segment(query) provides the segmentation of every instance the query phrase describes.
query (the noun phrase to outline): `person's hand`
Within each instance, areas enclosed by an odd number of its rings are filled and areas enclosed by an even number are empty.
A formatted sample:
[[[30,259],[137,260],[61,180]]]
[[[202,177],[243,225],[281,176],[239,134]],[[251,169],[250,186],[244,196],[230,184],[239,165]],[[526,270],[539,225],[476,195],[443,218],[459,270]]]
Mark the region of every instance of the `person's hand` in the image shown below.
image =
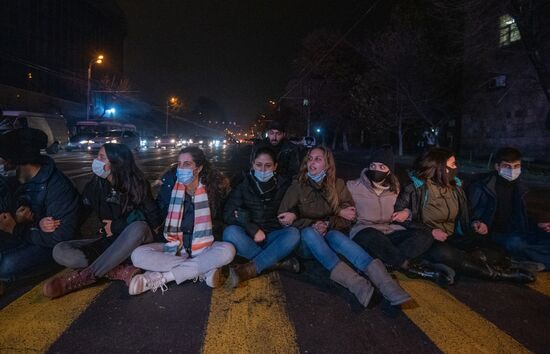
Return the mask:
[[[0,216],[0,230],[7,233],[12,234],[14,229],[16,225],[16,221],[10,213],[1,213]]]
[[[295,213],[290,212],[286,212],[278,215],[278,219],[281,225],[285,226],[290,226],[295,221],[297,217]]]
[[[102,220],[102,221],[104,224],[105,235],[108,237],[113,236],[111,228],[112,220]]]
[[[352,206],[350,206],[340,210],[339,215],[341,217],[349,221],[351,221],[355,220],[356,216],[356,208]]]
[[[33,222],[33,214],[31,208],[27,206],[22,206],[17,209],[15,217],[15,220],[18,224],[21,223]]]
[[[325,221],[318,221],[313,224],[312,225],[313,229],[315,229],[319,234],[323,236],[327,233],[328,227]]]
[[[487,235],[489,231],[487,225],[484,223],[479,221],[475,221],[472,225],[474,231],[478,234],[483,235]]]
[[[45,217],[40,220],[39,224],[40,228],[43,232],[49,233],[53,232],[60,226],[61,222],[61,220],[57,220],[52,217]]]
[[[254,236],[254,240],[256,243],[260,243],[264,241],[266,237],[266,236],[263,230],[259,229]]]
[[[438,229],[433,229],[432,231],[432,235],[435,240],[442,242],[446,241],[447,237],[448,239],[448,234],[443,231],[444,230]]]
[[[404,209],[404,210],[396,212],[393,213],[391,217],[392,222],[397,222],[401,223],[406,221],[409,217],[410,216],[410,212],[408,209]]]
[[[538,227],[544,231],[548,233],[550,233],[550,222],[544,222],[542,223],[538,223]]]

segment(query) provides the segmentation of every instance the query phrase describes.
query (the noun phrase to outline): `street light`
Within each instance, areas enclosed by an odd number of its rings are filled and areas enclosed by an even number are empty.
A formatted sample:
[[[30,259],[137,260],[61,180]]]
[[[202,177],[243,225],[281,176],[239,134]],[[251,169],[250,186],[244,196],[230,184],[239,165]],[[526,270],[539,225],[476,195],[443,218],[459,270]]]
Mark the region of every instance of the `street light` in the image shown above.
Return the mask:
[[[104,57],[103,55],[98,55],[97,57],[90,60],[87,71],[87,107],[86,120],[89,120],[90,112],[90,104],[91,84],[91,72],[92,66],[94,63],[98,64],[102,64]]]
[[[165,131],[165,135],[168,135],[168,128],[169,110],[170,106],[175,106],[178,102],[178,98],[174,96],[173,96],[169,98],[166,103],[166,112]]]

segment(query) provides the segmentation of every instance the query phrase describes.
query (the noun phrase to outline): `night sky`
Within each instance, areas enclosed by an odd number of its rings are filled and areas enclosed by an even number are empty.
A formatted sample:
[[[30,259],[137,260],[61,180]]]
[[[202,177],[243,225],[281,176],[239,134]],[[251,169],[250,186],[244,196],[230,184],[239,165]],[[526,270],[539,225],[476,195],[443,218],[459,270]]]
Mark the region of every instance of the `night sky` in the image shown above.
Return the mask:
[[[370,5],[371,1],[314,1],[308,0],[248,1],[117,0],[127,16],[128,30],[125,46],[125,73],[135,88],[140,90],[144,99],[154,104],[162,105],[167,96],[174,94],[195,101],[197,97],[204,96],[217,101],[226,112],[228,120],[236,120],[243,123],[251,120],[262,108],[269,97],[277,98],[282,94],[291,74],[292,60],[299,55],[302,41],[306,34],[316,29],[347,30]],[[371,15],[364,22],[373,20]]]

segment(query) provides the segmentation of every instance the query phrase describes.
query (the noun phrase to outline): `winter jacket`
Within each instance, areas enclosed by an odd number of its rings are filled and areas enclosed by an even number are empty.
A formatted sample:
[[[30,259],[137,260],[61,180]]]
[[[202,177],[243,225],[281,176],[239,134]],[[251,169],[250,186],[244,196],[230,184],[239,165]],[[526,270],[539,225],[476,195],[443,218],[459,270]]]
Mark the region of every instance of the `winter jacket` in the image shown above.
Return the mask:
[[[267,183],[261,183],[249,173],[240,184],[233,189],[229,196],[224,208],[224,223],[242,226],[246,231],[249,236],[254,237],[255,233],[260,229],[266,233],[282,228],[277,218],[279,206],[290,184],[289,180],[283,177],[276,176],[271,180],[272,186],[266,187]],[[263,186],[264,192],[260,191],[260,185]]]
[[[111,226],[112,236],[108,239],[113,240],[131,223],[135,221],[146,221],[152,230],[161,225],[162,221],[161,213],[154,199],[150,196],[146,197],[142,205],[133,206],[123,214],[120,196],[108,180],[94,175],[84,188],[82,199],[85,217],[94,211],[100,220],[112,220]]]
[[[33,223],[17,224],[12,235],[21,238],[32,244],[53,248],[58,242],[70,240],[75,237],[78,231],[79,223],[80,197],[78,193],[70,180],[56,168],[54,161],[49,156],[42,156],[40,171],[32,179],[18,187],[15,194],[16,207],[27,206],[31,208],[33,215]],[[54,232],[48,233],[41,231],[39,227],[39,221],[45,217],[52,217],[62,222]]]
[[[338,216],[340,210],[350,206],[354,206],[354,201],[343,180],[338,178],[336,181],[336,189],[339,200],[339,207],[337,211],[333,211],[325,196],[325,193],[321,186],[309,179],[303,185],[299,180],[295,179],[287,190],[279,208],[279,214],[285,212],[293,212],[297,214],[297,219],[292,225],[300,229],[311,225],[317,221],[329,221],[329,229],[333,229],[347,232],[351,225],[350,221]]]
[[[423,209],[427,202],[429,197],[428,193],[428,189],[425,182],[411,173],[409,176],[411,180],[409,184],[404,187],[400,192],[396,201],[395,207],[395,211],[401,211],[405,209],[409,209],[411,213],[409,220],[404,222],[402,225],[407,228],[411,228],[422,229],[431,232],[431,228],[424,224],[423,219]],[[462,181],[457,177],[455,177],[456,184],[455,189],[457,194],[459,205],[459,211],[455,225],[455,235],[462,235],[470,232],[470,226],[466,194],[462,187]]]
[[[266,147],[270,148],[276,153],[277,159],[277,173],[278,175],[290,180],[298,174],[303,156],[299,146],[291,142],[285,138],[277,146],[273,146],[267,138],[266,138],[253,146],[251,157],[251,163],[255,153],[259,148]]]
[[[368,169],[364,169],[361,173],[360,178],[347,182],[347,187],[353,198],[357,211],[357,221],[352,227],[350,233],[350,237],[354,237],[358,232],[366,228],[373,228],[387,234],[400,230],[404,230],[403,226],[392,223],[391,217],[394,211],[394,207],[398,194],[389,190],[385,190],[378,196],[374,190],[371,182],[365,174]]]
[[[480,221],[487,225],[490,229],[493,223],[497,206],[497,198],[495,186],[498,176],[497,172],[491,172],[484,175],[471,184],[468,190],[468,200],[470,208],[471,221]],[[517,188],[514,193],[514,198],[513,205],[509,205],[512,210],[512,217],[510,221],[511,229],[520,232],[529,232],[529,223],[525,198],[528,191],[521,179],[517,181]]]

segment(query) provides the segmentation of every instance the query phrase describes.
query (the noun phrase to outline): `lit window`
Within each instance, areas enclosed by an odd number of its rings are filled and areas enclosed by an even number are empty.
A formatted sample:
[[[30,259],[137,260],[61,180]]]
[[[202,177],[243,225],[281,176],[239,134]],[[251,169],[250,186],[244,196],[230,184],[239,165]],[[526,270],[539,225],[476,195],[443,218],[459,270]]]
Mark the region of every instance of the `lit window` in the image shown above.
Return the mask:
[[[520,33],[516,23],[514,19],[509,15],[500,16],[500,39],[499,41],[500,47],[506,46],[521,39]]]

